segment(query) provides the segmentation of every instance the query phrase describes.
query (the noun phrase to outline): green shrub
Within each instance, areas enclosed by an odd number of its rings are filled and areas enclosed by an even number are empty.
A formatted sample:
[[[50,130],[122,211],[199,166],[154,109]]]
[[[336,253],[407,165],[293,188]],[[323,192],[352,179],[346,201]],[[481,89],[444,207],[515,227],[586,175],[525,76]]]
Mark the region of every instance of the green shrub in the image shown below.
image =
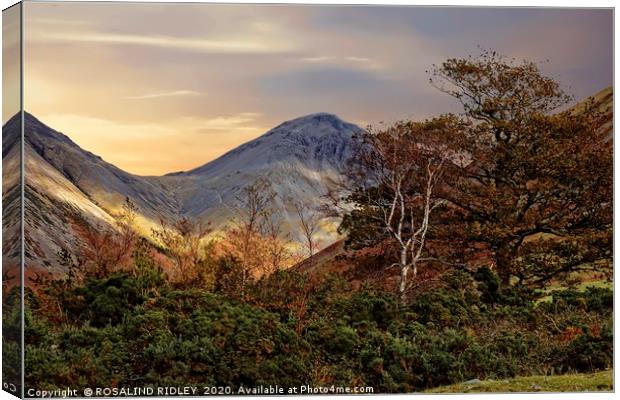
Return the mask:
[[[409,392],[470,379],[499,379],[525,374],[574,371],[589,372],[612,366],[612,321],[613,295],[610,289],[590,288],[583,293],[573,290],[555,291],[550,302],[534,303],[530,291],[521,287],[499,290],[494,272],[482,268],[472,275],[459,270],[443,274],[439,288],[415,294],[404,306],[393,293],[368,285],[354,290],[338,276],[317,280],[295,271],[283,271],[248,285],[243,299],[236,293],[235,260],[220,259],[220,281],[211,292],[203,286],[179,290],[166,282],[161,271],[146,257],[136,263],[136,269],[130,273],[117,273],[101,279],[88,279],[82,284],[52,285],[45,295],[28,292],[25,317],[27,384],[39,388],[105,386],[187,385],[250,386],[277,384],[281,386],[318,385],[371,385],[377,393]],[[19,325],[19,313],[4,313],[5,328]],[[61,320],[45,308],[60,305]]]

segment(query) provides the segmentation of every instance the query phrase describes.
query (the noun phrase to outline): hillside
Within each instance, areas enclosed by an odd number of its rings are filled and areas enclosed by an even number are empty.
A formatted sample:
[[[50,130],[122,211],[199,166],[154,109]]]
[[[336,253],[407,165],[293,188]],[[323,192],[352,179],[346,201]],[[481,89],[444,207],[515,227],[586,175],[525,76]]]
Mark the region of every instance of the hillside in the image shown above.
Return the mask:
[[[603,128],[610,138],[613,138],[613,100],[614,96],[612,87],[608,87],[589,97],[579,102],[570,109],[577,113],[582,110],[589,104],[595,108],[602,116],[609,121],[603,126]]]
[[[285,231],[295,241],[301,240],[298,218],[293,209],[293,201],[302,201],[314,207],[328,191],[330,182],[339,180],[347,160],[351,155],[355,135],[363,131],[359,127],[343,121],[334,115],[323,113],[309,115],[283,123],[256,139],[244,144],[215,160],[193,170],[158,177],[133,175],[118,168],[92,153],[81,148],[67,136],[49,127],[32,115],[25,113],[24,148],[25,161],[26,243],[26,258],[32,270],[46,270],[56,273],[62,272],[63,267],[58,264],[57,254],[62,247],[74,251],[81,239],[72,225],[76,216],[94,226],[113,227],[115,215],[127,197],[138,207],[137,223],[142,234],[149,236],[161,217],[169,221],[184,217],[188,217],[211,223],[216,232],[230,225],[233,205],[243,189],[260,178],[266,178],[276,194],[276,208],[282,211]],[[15,116],[4,126],[3,145],[3,162],[7,173],[11,165],[17,165],[19,157],[19,117]],[[326,218],[321,223],[321,230],[317,236],[320,248],[330,245],[338,238],[335,231],[336,221]],[[2,191],[8,208],[12,207],[11,190]],[[5,225],[19,216],[6,219]]]

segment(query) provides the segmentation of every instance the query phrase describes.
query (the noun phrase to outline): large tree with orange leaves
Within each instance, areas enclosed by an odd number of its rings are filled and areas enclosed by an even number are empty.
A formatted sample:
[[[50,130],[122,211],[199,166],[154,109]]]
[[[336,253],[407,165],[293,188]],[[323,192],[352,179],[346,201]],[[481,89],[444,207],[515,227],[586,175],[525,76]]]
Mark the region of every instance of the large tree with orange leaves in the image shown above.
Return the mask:
[[[432,70],[431,84],[461,102],[468,127],[459,146],[468,157],[467,163],[451,163],[453,180],[442,196],[460,211],[460,222],[456,221],[450,233],[464,240],[464,249],[476,242],[485,244],[494,256],[495,265],[504,285],[516,280],[528,284],[541,284],[580,268],[598,269],[611,267],[612,203],[612,144],[604,124],[609,120],[599,110],[599,105],[591,101],[576,109],[566,108],[571,99],[552,78],[543,75],[538,64],[526,61],[517,62],[488,51],[477,57],[448,60]]]

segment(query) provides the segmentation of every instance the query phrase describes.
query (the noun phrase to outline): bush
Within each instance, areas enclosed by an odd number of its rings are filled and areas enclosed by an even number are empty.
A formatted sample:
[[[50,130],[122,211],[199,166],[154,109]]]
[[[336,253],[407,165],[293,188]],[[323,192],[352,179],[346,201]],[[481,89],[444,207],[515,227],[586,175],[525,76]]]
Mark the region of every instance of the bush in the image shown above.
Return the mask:
[[[132,273],[118,273],[99,279],[88,279],[82,284],[49,286],[66,289],[27,295],[26,327],[28,383],[39,388],[101,386],[187,385],[246,386],[277,384],[281,386],[317,385],[372,386],[376,392],[408,392],[470,379],[500,379],[525,374],[574,371],[588,372],[612,366],[612,291],[593,287],[583,292],[568,290],[554,292],[551,302],[533,303],[530,291],[520,288],[498,291],[495,274],[484,268],[472,275],[456,270],[442,275],[440,288],[418,293],[404,306],[394,294],[377,287],[364,286],[354,290],[340,278],[331,276],[318,280],[292,270],[279,272],[248,285],[243,299],[235,291],[235,260],[220,259],[219,278],[212,294],[203,286],[180,290],[165,282],[161,271],[145,258]],[[60,304],[63,323],[45,308]],[[5,326],[13,326],[15,322],[10,313],[4,315]]]
[[[438,327],[457,327],[467,325],[475,322],[479,317],[480,297],[474,286],[474,281],[467,273],[459,271],[452,271],[443,275],[444,287],[415,296],[409,306],[411,311],[417,314],[419,322],[426,324],[432,324]]]
[[[136,306],[141,304],[147,299],[142,294],[137,279],[131,277],[124,273],[117,273],[108,278],[99,279],[93,278],[87,280],[83,286],[76,287],[72,292],[65,295],[64,305],[70,320],[88,322],[91,326],[102,327],[108,325],[116,325]]]
[[[594,371],[606,369],[613,364],[613,330],[611,325],[604,327],[600,335],[595,336],[590,332],[586,332],[568,344],[566,348],[562,353],[562,357],[555,367],[562,367],[576,371]]]

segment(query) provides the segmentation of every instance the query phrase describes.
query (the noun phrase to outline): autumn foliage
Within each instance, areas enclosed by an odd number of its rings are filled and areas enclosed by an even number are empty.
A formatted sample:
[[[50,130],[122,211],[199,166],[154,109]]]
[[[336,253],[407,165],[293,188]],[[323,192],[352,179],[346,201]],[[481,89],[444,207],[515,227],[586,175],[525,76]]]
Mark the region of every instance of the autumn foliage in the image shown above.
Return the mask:
[[[380,241],[387,254],[399,248],[393,259],[404,273],[410,267],[415,271],[420,262],[431,268],[472,267],[472,259],[488,259],[487,265],[498,272],[503,286],[515,284],[540,286],[552,280],[560,280],[578,270],[602,271],[611,269],[612,201],[613,174],[611,141],[606,126],[609,116],[600,112],[600,105],[590,100],[577,109],[566,108],[571,99],[554,80],[543,75],[538,64],[507,59],[493,52],[483,52],[480,56],[449,60],[431,70],[431,84],[457,100],[462,106],[463,114],[445,116],[422,122],[405,121],[371,132],[365,140],[366,145],[353,170],[358,177],[367,174],[370,179],[357,186],[348,200],[357,203],[357,208],[344,219],[342,229],[348,233],[348,244],[353,247],[376,246]],[[400,291],[404,291],[402,277]]]

